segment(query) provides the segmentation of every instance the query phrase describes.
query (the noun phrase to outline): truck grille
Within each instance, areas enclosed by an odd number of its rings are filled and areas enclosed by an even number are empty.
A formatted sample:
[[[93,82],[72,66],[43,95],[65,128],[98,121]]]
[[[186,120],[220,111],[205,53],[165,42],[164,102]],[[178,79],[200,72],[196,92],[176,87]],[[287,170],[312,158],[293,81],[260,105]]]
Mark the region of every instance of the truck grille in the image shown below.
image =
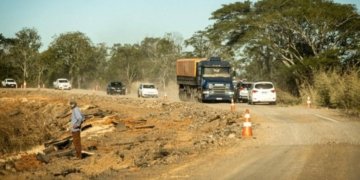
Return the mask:
[[[220,87],[214,87],[213,90],[214,94],[225,94],[226,90],[224,86]]]

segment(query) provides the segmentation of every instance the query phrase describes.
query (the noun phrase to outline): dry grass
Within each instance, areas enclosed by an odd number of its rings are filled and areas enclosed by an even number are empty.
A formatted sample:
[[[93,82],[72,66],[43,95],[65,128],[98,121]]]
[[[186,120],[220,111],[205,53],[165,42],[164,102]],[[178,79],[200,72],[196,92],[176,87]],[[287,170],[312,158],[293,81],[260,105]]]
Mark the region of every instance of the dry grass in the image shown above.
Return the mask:
[[[280,90],[280,88],[277,88],[276,90],[277,98],[277,102],[278,104],[291,105],[297,105],[301,103],[301,99],[290,94],[290,93]]]
[[[0,113],[0,147],[2,147],[0,154],[4,153],[22,151],[34,146],[42,143],[50,138],[53,131],[49,125],[50,120],[53,115],[51,112],[54,108],[55,105],[44,103],[41,99],[33,100],[21,97],[14,97],[10,98],[6,97],[0,97],[0,109],[2,109]]]
[[[328,72],[321,71],[316,73],[314,77],[314,84],[311,86],[302,90],[303,96],[308,96],[312,97],[315,101],[316,105],[334,108],[344,109],[347,113],[356,115],[360,115],[360,80],[358,72],[352,71],[348,73],[342,74],[336,71]]]

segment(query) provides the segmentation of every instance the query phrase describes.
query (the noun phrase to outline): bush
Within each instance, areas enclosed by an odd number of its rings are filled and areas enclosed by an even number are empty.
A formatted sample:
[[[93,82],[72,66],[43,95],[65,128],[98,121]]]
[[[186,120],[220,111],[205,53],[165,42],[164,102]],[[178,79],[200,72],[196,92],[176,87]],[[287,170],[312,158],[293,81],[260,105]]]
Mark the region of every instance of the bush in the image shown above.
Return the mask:
[[[280,90],[282,89],[276,88],[277,98],[277,103],[279,104],[292,105],[296,105],[301,103],[301,99],[290,94],[290,93]]]
[[[303,95],[312,97],[317,105],[322,106],[333,108],[337,108],[344,109],[348,113],[353,114],[360,115],[360,80],[358,72],[353,71],[346,73],[340,73],[336,71],[328,72],[321,71],[314,74],[314,84],[306,89],[301,91]]]

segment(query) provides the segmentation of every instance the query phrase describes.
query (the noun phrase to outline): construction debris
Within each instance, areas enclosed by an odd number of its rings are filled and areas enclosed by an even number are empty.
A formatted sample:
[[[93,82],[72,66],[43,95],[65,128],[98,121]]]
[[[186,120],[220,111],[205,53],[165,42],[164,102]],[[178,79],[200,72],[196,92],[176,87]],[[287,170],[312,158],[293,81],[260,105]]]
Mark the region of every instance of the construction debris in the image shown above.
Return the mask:
[[[59,93],[58,91],[6,91],[6,93],[0,93],[0,96],[13,96],[9,101],[2,100],[0,118],[8,120],[8,124],[14,123],[18,124],[17,129],[8,127],[9,133],[3,135],[9,139],[8,144],[0,144],[4,147],[10,147],[0,152],[0,160],[4,159],[5,164],[12,164],[5,160],[9,152],[15,152],[19,149],[25,149],[24,142],[28,142],[26,148],[31,148],[42,142],[43,146],[34,155],[34,160],[45,166],[41,168],[37,166],[31,171],[24,170],[20,172],[12,167],[0,166],[0,174],[22,174],[27,177],[34,178],[46,179],[52,176],[66,176],[75,173],[90,179],[109,173],[118,173],[121,169],[121,174],[132,173],[131,169],[138,168],[145,168],[174,163],[181,159],[193,154],[204,152],[210,148],[219,148],[236,141],[241,137],[240,113],[216,110],[205,108],[202,104],[164,101],[163,99],[147,100],[132,98],[115,98],[111,96],[79,95]],[[82,125],[81,141],[83,149],[82,154],[85,160],[73,161],[74,153],[71,133],[69,129],[70,124],[69,119],[71,112],[68,107],[68,99],[73,96],[76,98],[79,106],[86,117],[86,121]],[[6,115],[10,112],[22,112],[10,117],[2,118],[2,113]],[[73,167],[75,163],[83,169],[68,169],[63,167]],[[16,101],[16,98],[28,98],[27,102]],[[9,137],[17,137],[16,141]]]

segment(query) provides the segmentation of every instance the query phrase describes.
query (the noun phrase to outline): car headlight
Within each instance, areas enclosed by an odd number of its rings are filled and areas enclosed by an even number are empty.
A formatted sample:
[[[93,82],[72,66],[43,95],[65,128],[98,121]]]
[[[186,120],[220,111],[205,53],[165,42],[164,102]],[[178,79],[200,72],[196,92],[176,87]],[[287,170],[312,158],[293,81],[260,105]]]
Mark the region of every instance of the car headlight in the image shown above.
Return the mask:
[[[207,91],[203,91],[203,94],[210,94],[210,91],[206,90]]]
[[[232,95],[234,95],[234,92],[233,91],[229,91],[228,93],[227,91],[227,94]]]

